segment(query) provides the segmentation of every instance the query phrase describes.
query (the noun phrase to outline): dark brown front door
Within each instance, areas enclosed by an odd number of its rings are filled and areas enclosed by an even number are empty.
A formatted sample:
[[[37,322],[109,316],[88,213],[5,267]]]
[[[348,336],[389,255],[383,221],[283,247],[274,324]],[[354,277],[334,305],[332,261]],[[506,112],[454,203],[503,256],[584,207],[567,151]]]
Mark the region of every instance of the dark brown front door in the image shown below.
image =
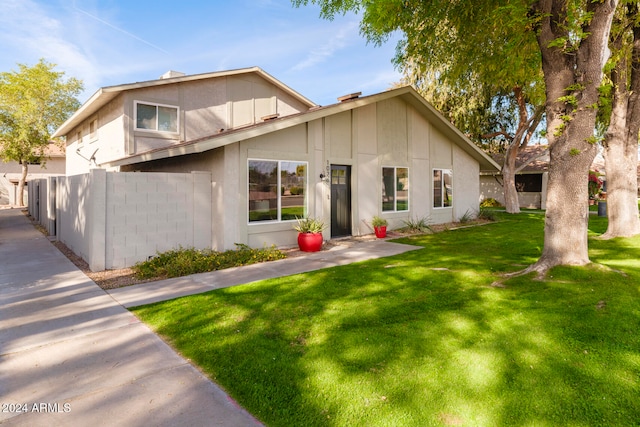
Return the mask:
[[[351,220],[351,180],[350,173],[351,167],[344,165],[331,165],[331,237],[350,236],[352,231]]]

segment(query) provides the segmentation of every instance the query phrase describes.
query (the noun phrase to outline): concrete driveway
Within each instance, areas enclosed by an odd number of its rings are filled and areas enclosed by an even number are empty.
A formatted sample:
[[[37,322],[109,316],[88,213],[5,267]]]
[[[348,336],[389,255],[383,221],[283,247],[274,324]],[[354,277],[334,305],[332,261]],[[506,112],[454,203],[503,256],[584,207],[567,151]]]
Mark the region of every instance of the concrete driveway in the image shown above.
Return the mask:
[[[261,424],[167,345],[133,315],[82,273],[47,240],[18,209],[3,209],[0,215],[0,424],[10,426],[89,426],[93,425],[144,426],[254,426]]]

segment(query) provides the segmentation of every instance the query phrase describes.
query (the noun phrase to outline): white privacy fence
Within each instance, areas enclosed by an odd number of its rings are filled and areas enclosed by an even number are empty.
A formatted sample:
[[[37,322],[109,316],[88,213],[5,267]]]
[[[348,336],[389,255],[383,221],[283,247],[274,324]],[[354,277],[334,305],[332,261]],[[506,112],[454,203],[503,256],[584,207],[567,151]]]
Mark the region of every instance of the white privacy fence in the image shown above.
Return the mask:
[[[88,262],[92,271],[129,267],[160,252],[180,247],[210,248],[212,243],[212,211],[211,174],[207,172],[173,173],[106,172],[100,169],[94,169],[89,174],[34,180],[29,182],[29,214],[51,234]]]

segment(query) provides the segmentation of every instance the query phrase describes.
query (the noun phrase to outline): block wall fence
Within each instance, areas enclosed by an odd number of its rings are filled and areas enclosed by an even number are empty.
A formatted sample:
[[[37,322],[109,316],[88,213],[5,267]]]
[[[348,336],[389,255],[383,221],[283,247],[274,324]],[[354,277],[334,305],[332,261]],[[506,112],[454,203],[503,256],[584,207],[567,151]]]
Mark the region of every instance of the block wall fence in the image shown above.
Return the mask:
[[[29,182],[30,190],[29,214],[54,236],[87,262],[92,271],[129,267],[158,253],[179,247],[212,248],[212,191],[211,176],[210,172],[174,173],[107,172],[101,169],[95,169],[86,174],[35,180]]]

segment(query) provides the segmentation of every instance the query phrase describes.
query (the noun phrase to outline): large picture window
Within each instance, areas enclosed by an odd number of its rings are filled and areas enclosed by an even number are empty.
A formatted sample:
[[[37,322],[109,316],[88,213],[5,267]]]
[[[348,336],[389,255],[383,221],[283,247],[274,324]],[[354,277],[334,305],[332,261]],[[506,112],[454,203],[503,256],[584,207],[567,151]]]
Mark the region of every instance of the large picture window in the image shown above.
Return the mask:
[[[178,132],[178,107],[173,106],[136,102],[135,104],[136,120],[136,129],[164,132]]]
[[[262,160],[248,160],[248,170],[249,222],[272,221],[287,221],[305,217],[307,212],[306,190],[307,186],[307,162]]]
[[[452,193],[452,171],[449,169],[434,169],[433,174],[433,189],[434,193],[433,198],[433,207],[438,208],[451,207],[453,202]]]
[[[382,211],[409,211],[409,177],[408,168],[397,167],[382,167]]]

